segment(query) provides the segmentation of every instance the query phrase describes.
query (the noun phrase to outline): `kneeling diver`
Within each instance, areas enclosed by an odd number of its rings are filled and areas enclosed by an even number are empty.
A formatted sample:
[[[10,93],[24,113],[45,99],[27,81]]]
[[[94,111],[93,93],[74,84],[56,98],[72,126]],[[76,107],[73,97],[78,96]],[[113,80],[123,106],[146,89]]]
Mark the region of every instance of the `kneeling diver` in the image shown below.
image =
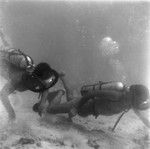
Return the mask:
[[[120,82],[99,82],[99,83],[92,85],[87,85],[82,87],[81,89],[81,93],[82,97],[76,98],[70,95],[66,95],[68,102],[60,104],[60,99],[59,102],[54,104],[54,105],[50,104],[46,107],[45,111],[52,114],[65,113],[69,113],[69,116],[73,117],[77,114],[78,114],[83,117],[90,116],[88,115],[93,115],[97,118],[99,115],[103,115],[110,116],[110,115],[122,113],[120,117],[118,119],[113,129],[114,130],[117,124],[123,115],[125,113],[131,109],[133,109],[135,112],[140,118],[146,126],[150,128],[150,124],[149,120],[140,114],[140,111],[146,110],[150,108],[149,93],[148,88],[145,86],[140,84],[136,84],[129,86],[122,85],[124,84]],[[63,76],[61,78],[64,84],[66,91],[66,93],[70,93],[69,88],[66,83],[66,81]],[[62,91],[60,91],[60,95],[64,95]],[[54,100],[57,99],[58,98],[54,98]],[[37,109],[38,109],[38,107],[34,108]],[[61,98],[61,96],[58,97]]]

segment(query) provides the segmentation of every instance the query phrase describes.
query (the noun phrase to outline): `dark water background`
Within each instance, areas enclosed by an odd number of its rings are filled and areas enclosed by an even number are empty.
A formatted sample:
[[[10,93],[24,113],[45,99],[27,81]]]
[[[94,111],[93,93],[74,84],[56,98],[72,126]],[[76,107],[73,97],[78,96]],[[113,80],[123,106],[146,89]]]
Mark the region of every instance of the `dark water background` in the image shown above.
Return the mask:
[[[3,3],[2,11],[3,13],[3,28],[8,37],[11,39],[11,43],[14,47],[22,49],[32,57],[36,63],[43,61],[47,62],[54,68],[59,71],[66,71],[66,76],[71,86],[76,88],[85,83],[92,83],[100,80],[107,81],[122,81],[127,84],[138,83],[146,84],[147,80],[147,73],[148,67],[147,63],[148,57],[148,34],[150,33],[149,24],[149,2],[132,2],[128,3],[124,2],[106,2],[108,3],[100,2],[67,2],[63,1],[59,2],[38,2],[34,1],[32,2],[13,2]],[[110,56],[102,56],[100,49],[100,43],[103,38],[108,36],[110,37],[119,44],[119,52]]]

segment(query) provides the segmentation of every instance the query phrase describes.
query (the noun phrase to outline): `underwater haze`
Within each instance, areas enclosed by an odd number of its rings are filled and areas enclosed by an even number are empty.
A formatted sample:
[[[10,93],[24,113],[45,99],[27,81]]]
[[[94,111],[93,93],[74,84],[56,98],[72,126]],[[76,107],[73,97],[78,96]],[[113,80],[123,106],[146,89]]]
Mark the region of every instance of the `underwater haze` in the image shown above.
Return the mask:
[[[8,1],[0,2],[0,48],[12,47],[20,49],[32,57],[35,63],[45,62],[49,63],[51,67],[55,69],[59,72],[64,71],[66,75],[65,79],[67,80],[73,92],[74,96],[80,96],[78,91],[82,85],[96,83],[99,81],[121,81],[125,84],[130,85],[134,83],[141,84],[150,85],[150,80],[148,75],[149,71],[150,53],[149,47],[150,23],[150,2],[113,2],[97,2],[87,1],[85,2],[61,1],[52,2],[48,1]],[[27,91],[28,92],[14,94],[9,97],[11,103],[14,108],[16,115],[16,120],[13,124],[8,123],[8,113],[0,99],[0,148],[9,149],[37,149],[94,149],[150,149],[150,129],[146,127],[137,115],[131,110],[125,114],[117,126],[113,133],[111,130],[121,113],[110,116],[99,115],[96,119],[93,115],[83,118],[77,115],[73,118],[73,122],[68,122],[68,115],[64,114],[46,114],[41,117],[32,110],[33,105],[38,102],[38,94]],[[63,82],[59,81],[51,90],[52,91],[60,89],[64,89]],[[0,75],[0,90],[6,82]],[[145,118],[149,118],[150,109],[146,111],[141,111],[145,114]],[[66,94],[61,98],[63,103],[66,99]]]
[[[8,2],[2,3],[2,26],[5,33],[10,39],[10,45],[16,48],[19,48],[32,57],[36,64],[42,61],[47,62],[58,71],[64,71],[70,85],[76,88],[81,87],[81,85],[100,81],[121,81],[129,85],[133,83],[140,83],[147,84],[147,70],[148,66],[147,62],[148,58],[148,35],[150,31],[149,28],[149,2],[92,2],[90,1],[84,2],[62,1],[50,2],[31,1],[33,2],[21,1],[12,1]]]

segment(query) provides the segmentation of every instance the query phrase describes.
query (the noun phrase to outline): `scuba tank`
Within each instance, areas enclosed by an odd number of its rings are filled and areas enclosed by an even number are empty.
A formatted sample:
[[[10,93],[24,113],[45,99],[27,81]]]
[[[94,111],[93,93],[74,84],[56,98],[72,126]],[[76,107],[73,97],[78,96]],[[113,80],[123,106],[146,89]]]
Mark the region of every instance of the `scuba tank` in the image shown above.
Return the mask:
[[[25,54],[19,49],[10,49],[6,50],[0,51],[1,53],[1,57],[2,61],[5,61],[9,63],[15,67],[20,69],[25,70],[29,69],[29,68],[34,66],[34,63],[31,57]]]
[[[90,85],[85,85],[81,87],[81,91],[80,92],[82,96],[84,96],[88,93],[94,90],[115,90],[122,91],[123,90],[125,86],[122,84],[124,83],[112,81],[108,82],[104,82],[100,81],[98,83]]]

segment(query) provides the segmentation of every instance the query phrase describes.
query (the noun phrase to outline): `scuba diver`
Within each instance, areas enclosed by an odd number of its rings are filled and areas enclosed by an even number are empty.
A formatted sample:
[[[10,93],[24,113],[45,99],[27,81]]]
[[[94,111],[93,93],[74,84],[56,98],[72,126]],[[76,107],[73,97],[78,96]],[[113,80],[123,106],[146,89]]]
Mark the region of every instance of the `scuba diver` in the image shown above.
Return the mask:
[[[28,90],[42,94],[40,93],[42,93],[56,84],[58,80],[59,76],[59,74],[46,63],[39,63],[36,67],[31,57],[22,52],[20,49],[16,49],[10,48],[8,49],[4,49],[0,51],[0,70],[1,76],[5,78],[7,82],[1,90],[0,92],[1,100],[3,103],[9,115],[9,120],[15,120],[15,113],[13,108],[11,104],[10,103],[8,96],[16,91],[22,92]]]
[[[146,126],[150,128],[150,123],[148,119],[141,114],[141,112],[150,108],[149,93],[149,91],[147,87],[143,85],[139,84],[135,84],[130,86],[125,86],[123,83],[119,82],[102,82],[100,81],[99,83],[92,85],[86,85],[81,88],[81,97],[76,98],[71,95],[66,94],[67,102],[63,103],[60,104],[61,97],[59,96],[60,99],[57,99],[58,103],[54,102],[56,103],[53,105],[49,103],[45,110],[48,113],[55,114],[64,113],[68,113],[70,117],[70,119],[76,115],[81,115],[79,116],[85,117],[91,115],[95,116],[96,119],[99,115],[103,115],[108,116],[121,113],[112,129],[114,131],[118,123],[123,115],[131,109],[135,110],[134,111],[143,122]],[[69,89],[63,76],[61,79],[63,81],[66,92],[70,93]],[[34,105],[33,110],[37,112],[38,112],[38,106],[40,105]],[[54,100],[56,99],[55,97]]]

